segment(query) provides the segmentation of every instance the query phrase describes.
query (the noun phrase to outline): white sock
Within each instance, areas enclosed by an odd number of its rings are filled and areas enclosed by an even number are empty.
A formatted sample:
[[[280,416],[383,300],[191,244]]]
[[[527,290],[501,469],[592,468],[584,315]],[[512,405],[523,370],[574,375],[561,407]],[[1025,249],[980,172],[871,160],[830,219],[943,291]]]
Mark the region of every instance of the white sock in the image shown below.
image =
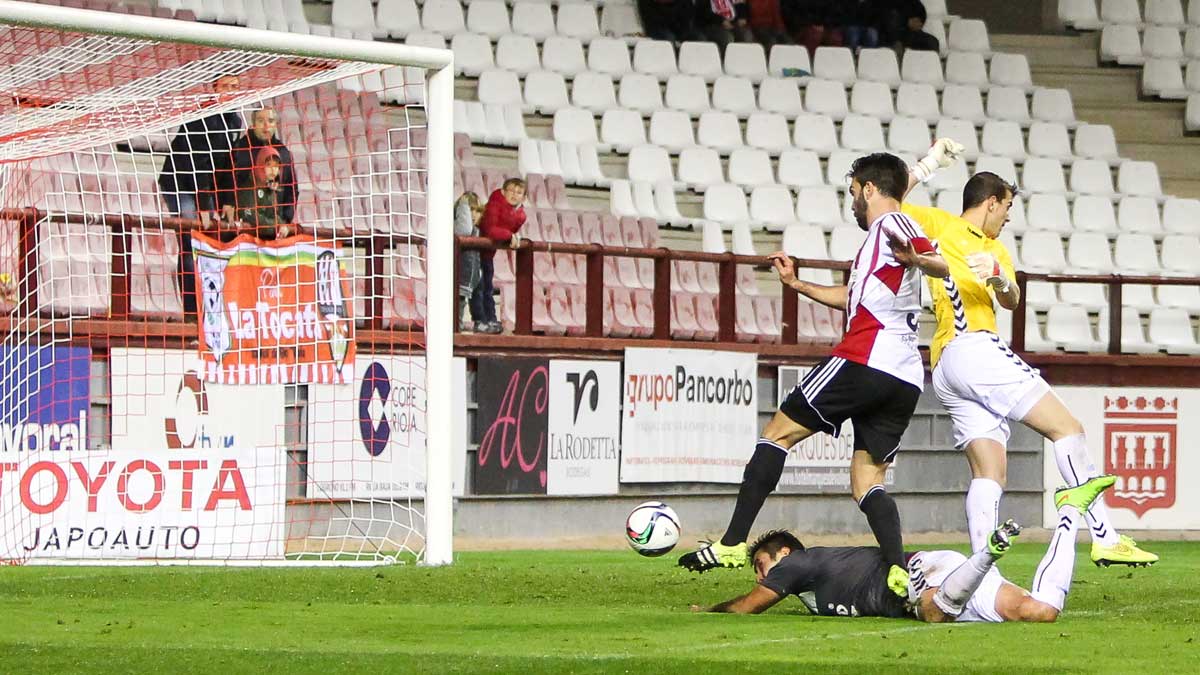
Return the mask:
[[[1092,461],[1086,447],[1086,440],[1083,433],[1062,438],[1054,442],[1055,456],[1060,472],[1069,487],[1074,487],[1094,477],[1100,475]],[[1106,506],[1102,496],[1096,499],[1089,508],[1085,516],[1093,542],[1106,546],[1115,546],[1119,541],[1119,533],[1110,521]]]
[[[1078,511],[1074,506],[1066,505],[1058,510],[1059,520],[1047,550],[1035,574],[1031,594],[1033,598],[1054,607],[1058,610],[1062,610],[1071,584],[1075,559],[1075,543],[1076,535],[1081,519]]]
[[[965,502],[967,522],[972,552],[986,551],[988,537],[998,526],[998,506],[1004,489],[995,481],[984,477],[971,480]]]
[[[977,589],[996,560],[985,550],[975,553],[947,576],[934,594],[933,601],[945,613],[954,616],[958,616]]]

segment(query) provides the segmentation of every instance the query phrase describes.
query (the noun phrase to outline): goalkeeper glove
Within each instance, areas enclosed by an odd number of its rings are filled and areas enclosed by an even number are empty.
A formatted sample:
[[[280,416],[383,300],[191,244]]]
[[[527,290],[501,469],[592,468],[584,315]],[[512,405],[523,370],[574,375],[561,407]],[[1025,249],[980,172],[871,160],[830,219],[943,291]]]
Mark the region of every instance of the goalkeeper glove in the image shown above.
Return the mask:
[[[994,289],[998,293],[1005,293],[1009,290],[1011,283],[1003,273],[998,261],[991,253],[976,253],[967,256],[967,261],[973,273],[983,282]]]
[[[938,170],[950,167],[958,160],[960,155],[965,151],[965,146],[949,138],[938,138],[925,157],[918,161],[911,171],[918,180],[923,183],[931,179]]]

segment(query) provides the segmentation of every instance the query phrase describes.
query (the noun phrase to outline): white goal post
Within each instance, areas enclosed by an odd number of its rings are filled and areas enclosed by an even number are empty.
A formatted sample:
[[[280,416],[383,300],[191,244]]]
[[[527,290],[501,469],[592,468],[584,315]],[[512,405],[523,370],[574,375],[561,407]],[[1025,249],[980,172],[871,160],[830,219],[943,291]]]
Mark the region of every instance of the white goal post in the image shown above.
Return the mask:
[[[454,199],[453,66],[451,51],[386,42],[360,41],[77,9],[9,0],[0,0],[0,42],[8,41],[9,47],[0,46],[0,116],[0,220],[9,235],[0,245],[0,287],[8,284],[0,313],[1,357],[0,426],[15,439],[0,446],[0,561],[12,563],[155,564],[382,564],[411,558],[429,566],[452,563],[453,473],[454,455],[450,430],[464,421],[452,411],[455,382],[453,340],[455,269],[452,212]],[[52,519],[45,511],[62,501],[68,489],[85,491],[79,513],[95,511],[96,502],[105,503],[104,490],[116,490],[112,498],[130,510],[153,510],[182,479],[183,496],[169,495],[192,508],[192,484],[208,479],[200,469],[187,469],[187,460],[168,463],[184,465],[183,471],[167,472],[165,459],[160,473],[146,469],[161,455],[149,455],[125,462],[129,456],[114,451],[109,462],[104,434],[113,434],[113,419],[98,429],[93,399],[89,430],[75,429],[84,443],[100,438],[99,447],[82,447],[79,462],[54,466],[47,451],[66,452],[57,446],[66,426],[29,421],[34,400],[45,402],[50,380],[67,371],[50,368],[56,350],[79,344],[99,346],[110,357],[108,368],[117,368],[116,353],[138,353],[140,372],[149,373],[176,356],[160,356],[158,352],[180,354],[181,363],[197,351],[194,333],[198,331],[200,358],[215,351],[215,366],[189,368],[187,377],[166,382],[195,398],[196,414],[206,413],[216,387],[266,387],[286,384],[289,404],[296,391],[332,381],[347,389],[355,383],[342,369],[347,347],[337,341],[355,330],[377,336],[373,345],[386,353],[389,340],[398,352],[408,351],[412,357],[413,390],[421,390],[423,405],[410,407],[409,412],[423,417],[418,424],[424,446],[420,479],[410,479],[413,493],[393,498],[384,493],[356,494],[353,487],[334,495],[326,488],[314,488],[312,458],[306,458],[300,481],[307,485],[303,500],[287,496],[289,510],[294,502],[308,514],[306,539],[311,555],[291,556],[291,515],[283,522],[248,522],[244,514],[222,514],[218,493],[209,499],[217,505],[210,525],[268,540],[263,547],[229,547],[211,555],[142,555],[131,553],[45,556],[12,554],[50,532],[33,532]],[[258,123],[251,100],[259,101],[259,106],[278,105],[262,101],[296,101],[300,107],[316,91],[312,112],[301,108],[294,118],[278,120],[280,132],[288,122],[326,134],[327,144],[318,147],[296,138],[284,138],[296,155],[285,163],[295,168],[297,192],[307,190],[303,203],[292,204],[301,239],[280,220],[271,244],[217,242],[191,238],[197,254],[196,284],[199,319],[178,307],[180,293],[187,297],[187,289],[171,291],[185,275],[166,268],[150,274],[141,270],[159,253],[150,242],[160,235],[187,237],[189,228],[161,205],[153,184],[167,150],[152,147],[140,156],[125,149],[135,139],[155,135],[168,139],[173,128],[223,112],[244,113],[247,138]],[[210,297],[208,278],[226,273],[226,262],[249,251],[260,260],[269,256],[305,261],[316,280],[295,271],[294,289],[284,287],[285,270],[275,272],[274,298],[300,296],[306,284],[317,289],[309,333],[318,341],[283,350],[281,334],[301,341],[303,311],[278,315],[295,317],[294,327],[273,321],[275,358],[282,359],[280,349],[292,355],[309,353],[336,362],[333,380],[319,379],[318,365],[304,363],[246,367],[246,361],[222,366],[222,354],[212,341],[257,334],[258,329],[218,324],[225,321],[221,287],[232,282],[224,277]],[[253,171],[247,165],[248,187],[237,184],[235,206],[228,207],[232,219],[243,225],[241,191],[263,198],[263,185],[269,186],[268,192],[283,195],[277,185],[286,173],[280,168],[274,183],[263,167],[281,159],[253,154]],[[374,119],[366,98],[378,107],[384,72],[398,66],[411,75],[395,75],[404,79],[386,114]],[[165,45],[204,48],[193,57],[173,59],[160,71],[149,67],[150,53]],[[151,415],[154,385],[147,385],[120,424],[132,428],[139,424],[138,414]],[[211,95],[209,87],[216,78],[241,73],[243,90],[225,97]],[[413,327],[396,329],[395,334],[417,336],[390,338],[386,327],[404,324],[404,309],[391,309],[394,304],[421,308]],[[103,549],[113,548],[113,522],[91,514],[89,523],[105,530]],[[237,502],[223,469],[214,479],[213,490]],[[111,391],[103,392],[111,407],[119,391],[132,391],[110,373]],[[42,82],[54,82],[58,97],[29,95]],[[271,468],[280,476],[297,469],[290,458]],[[150,492],[137,498],[131,496],[138,481],[149,482]],[[74,162],[68,186],[59,174],[64,161]],[[359,397],[361,411],[389,403]],[[252,483],[261,473],[244,477],[250,493],[264,485]],[[189,530],[185,522],[171,525],[181,540]],[[119,60],[112,55],[119,54],[130,67],[99,67]],[[20,44],[40,45],[43,37],[50,48],[31,48],[22,54]],[[345,119],[330,119],[339,108],[355,114]],[[283,453],[281,430],[275,430],[277,456]],[[364,463],[368,467],[363,482],[383,479]],[[324,534],[312,534],[313,522],[323,519]],[[209,382],[207,398],[202,385],[187,385],[194,374],[196,382]],[[343,531],[334,532],[327,522],[343,521]],[[211,215],[219,220],[222,214],[219,197]],[[401,299],[399,288],[422,289]],[[326,256],[331,257],[337,256],[332,268],[321,267]],[[92,535],[85,528],[79,536],[82,547]],[[121,337],[104,344],[104,330]],[[396,135],[403,135],[402,150],[392,147]],[[174,418],[168,421],[167,435],[177,432]],[[132,524],[119,535],[133,540]],[[351,475],[334,471],[331,483]],[[104,72],[105,81],[98,81],[88,72]],[[322,164],[326,155],[333,170],[327,174]],[[89,355],[92,381],[97,357]],[[325,279],[323,269],[334,269],[332,281]],[[371,349],[361,343],[356,350],[360,356]],[[33,467],[38,476],[17,476]],[[380,119],[408,121],[398,127]],[[273,215],[284,204],[270,201]],[[313,443],[312,430],[298,432]],[[72,470],[78,473],[83,488],[77,488]],[[99,477],[110,471],[113,478],[106,483]],[[395,245],[402,229],[406,244]],[[172,264],[181,254],[166,252]],[[371,248],[376,245],[387,246],[385,254]],[[260,550],[274,550],[277,554],[259,555]],[[219,172],[213,169],[213,181],[220,182]],[[79,428],[89,423],[79,414]],[[360,143],[371,152],[354,150]],[[34,516],[29,515],[29,503],[36,507]],[[316,403],[307,403],[310,417]],[[363,436],[376,433],[363,427]],[[286,263],[272,262],[278,270]],[[211,296],[217,303],[206,307]],[[362,422],[363,411],[353,424]],[[197,501],[203,498],[196,486]]]

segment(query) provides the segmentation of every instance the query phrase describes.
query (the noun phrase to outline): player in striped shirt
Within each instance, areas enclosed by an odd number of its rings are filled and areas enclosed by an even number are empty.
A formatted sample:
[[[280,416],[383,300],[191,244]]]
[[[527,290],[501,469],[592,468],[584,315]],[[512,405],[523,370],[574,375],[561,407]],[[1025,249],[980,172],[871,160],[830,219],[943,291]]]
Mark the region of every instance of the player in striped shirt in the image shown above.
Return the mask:
[[[934,391],[952,418],[956,447],[964,450],[973,476],[966,497],[967,522],[973,551],[980,551],[998,519],[998,507],[1006,479],[1006,445],[1010,434],[1008,420],[1019,420],[1052,442],[1057,463],[1068,486],[1077,486],[1099,474],[1087,450],[1083,427],[1035,369],[1016,356],[998,334],[995,304],[1006,310],[1015,309],[1021,299],[1010,254],[998,238],[1006,223],[1017,188],[991,172],[976,173],[964,187],[962,217],[937,209],[905,203],[902,211],[919,223],[949,265],[949,276],[929,282],[937,325],[930,351]],[[1118,533],[1110,520],[1102,497],[1088,508],[1086,518],[1093,541],[1090,558],[1097,564],[1151,565],[1159,557],[1138,547],[1132,539]],[[934,169],[919,164],[913,168],[909,189],[932,176]]]
[[[700,572],[717,567],[741,567],[747,563],[746,537],[761,507],[781,477],[789,447],[820,431],[837,436],[845,419],[853,423],[855,449],[851,458],[850,477],[852,493],[877,539],[885,562],[895,568],[889,584],[897,594],[903,594],[906,582],[899,514],[894,499],[884,490],[885,472],[895,455],[924,385],[924,367],[917,349],[917,318],[920,312],[921,274],[942,278],[949,270],[918,225],[900,212],[900,201],[908,185],[908,169],[901,159],[883,152],[857,158],[849,174],[853,214],[867,238],[852,262],[847,286],[823,286],[796,279],[793,261],[783,252],[772,256],[781,281],[812,300],[846,312],[845,335],[829,357],[815,367],[786,397],[772,421],[765,427],[745,471],[730,524],[722,539],[679,558],[679,565]]]

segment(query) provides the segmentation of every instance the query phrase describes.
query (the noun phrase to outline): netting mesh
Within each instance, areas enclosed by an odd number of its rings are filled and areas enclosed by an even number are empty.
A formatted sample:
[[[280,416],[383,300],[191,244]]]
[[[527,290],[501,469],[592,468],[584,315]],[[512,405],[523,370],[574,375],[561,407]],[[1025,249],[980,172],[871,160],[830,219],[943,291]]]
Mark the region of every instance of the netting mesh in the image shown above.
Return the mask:
[[[390,561],[419,556],[423,548],[425,447],[424,356],[426,139],[423,71],[418,69],[0,25],[0,310],[0,378],[0,560],[15,562],[64,560],[253,561],[285,559]]]

